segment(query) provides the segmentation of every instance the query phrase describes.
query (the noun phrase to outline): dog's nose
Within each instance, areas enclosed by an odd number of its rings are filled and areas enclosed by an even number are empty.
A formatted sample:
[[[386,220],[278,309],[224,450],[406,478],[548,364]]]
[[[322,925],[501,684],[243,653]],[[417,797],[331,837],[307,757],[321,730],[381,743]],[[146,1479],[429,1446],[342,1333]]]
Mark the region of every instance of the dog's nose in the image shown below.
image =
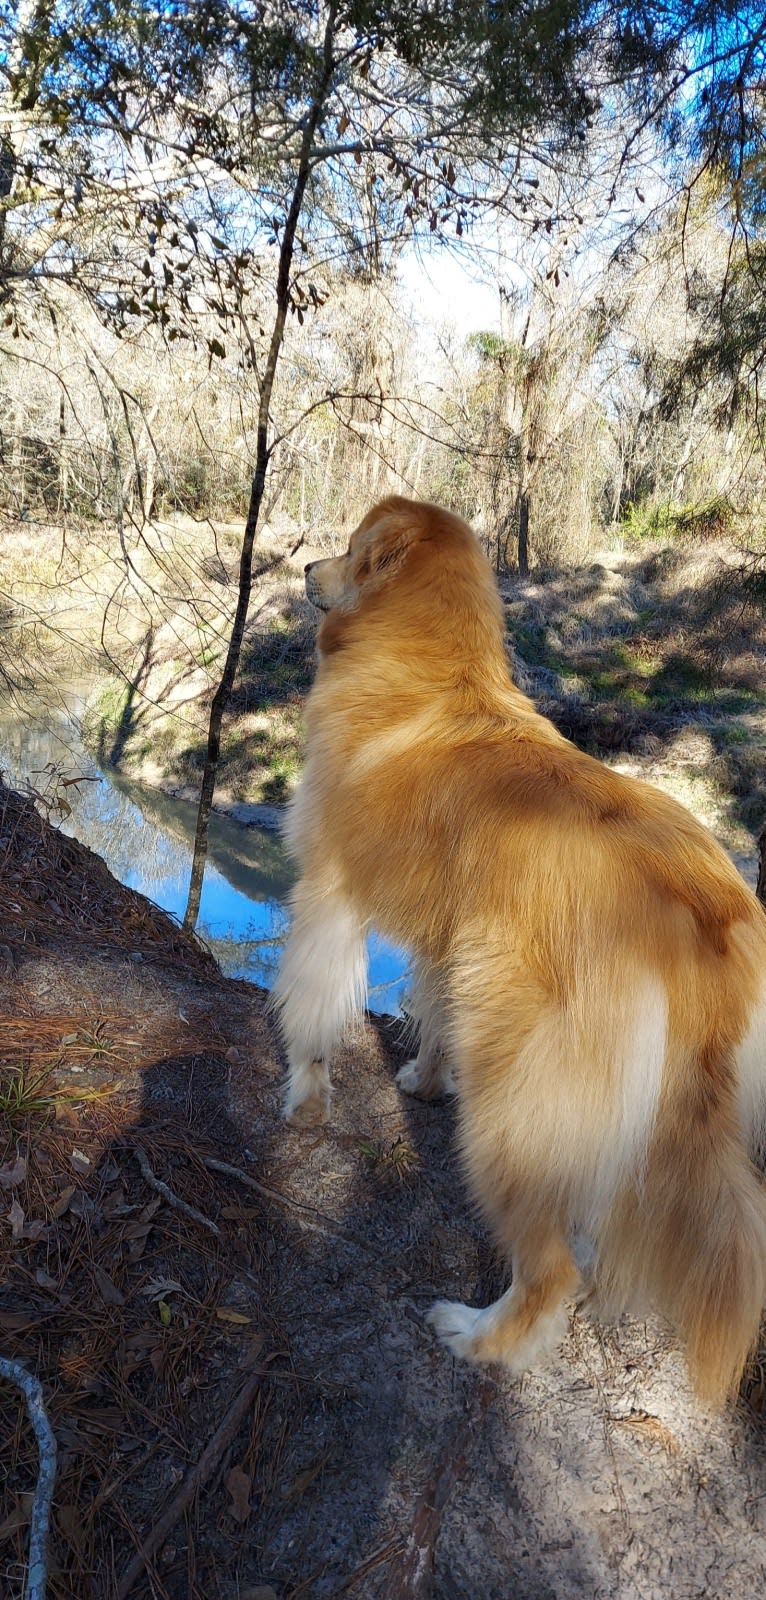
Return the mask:
[[[308,562],[304,567],[304,574],[307,575],[312,569],[315,563],[313,562]]]

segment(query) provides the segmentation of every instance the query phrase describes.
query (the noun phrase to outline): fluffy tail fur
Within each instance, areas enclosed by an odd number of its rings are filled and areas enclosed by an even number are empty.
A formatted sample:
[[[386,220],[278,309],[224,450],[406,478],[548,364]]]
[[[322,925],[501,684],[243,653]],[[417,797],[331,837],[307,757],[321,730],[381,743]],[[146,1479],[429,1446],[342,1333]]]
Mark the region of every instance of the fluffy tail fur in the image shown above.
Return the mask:
[[[724,1134],[719,1123],[715,1130],[709,1125],[693,1130],[676,1125],[655,1139],[643,1184],[629,1197],[624,1197],[608,1225],[602,1253],[606,1292],[626,1302],[639,1287],[675,1325],[685,1342],[691,1378],[700,1396],[719,1406],[736,1392],[745,1366],[756,1344],[766,1296],[766,1192],[733,1127]]]

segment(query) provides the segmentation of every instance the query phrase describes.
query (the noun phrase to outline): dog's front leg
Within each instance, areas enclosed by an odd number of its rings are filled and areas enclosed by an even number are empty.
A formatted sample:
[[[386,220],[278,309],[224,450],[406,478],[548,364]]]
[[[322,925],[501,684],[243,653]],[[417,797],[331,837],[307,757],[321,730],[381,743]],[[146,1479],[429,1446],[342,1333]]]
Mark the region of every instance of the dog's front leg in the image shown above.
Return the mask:
[[[329,1068],[332,1052],[347,1022],[360,1013],[366,1000],[367,968],[364,929],[356,912],[337,890],[318,886],[303,878],[293,893],[293,921],[273,993],[273,1002],[281,1013],[281,1026],[287,1050],[289,1070],[285,1114],[291,1125],[306,1127],[324,1123],[329,1116],[331,1090]]]

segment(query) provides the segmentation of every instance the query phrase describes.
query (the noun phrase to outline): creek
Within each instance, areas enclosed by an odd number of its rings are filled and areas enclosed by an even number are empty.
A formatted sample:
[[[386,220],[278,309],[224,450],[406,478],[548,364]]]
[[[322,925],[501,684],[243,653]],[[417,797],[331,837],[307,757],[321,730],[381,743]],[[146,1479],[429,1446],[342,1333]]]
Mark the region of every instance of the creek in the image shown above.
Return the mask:
[[[23,706],[0,705],[0,769],[7,783],[21,790],[31,788],[44,797],[54,823],[101,856],[117,880],[145,895],[180,920],[186,905],[197,807],[112,770],[99,767],[83,744],[80,727],[86,692],[77,686],[58,690],[56,701],[27,700]],[[214,953],[225,975],[271,986],[288,926],[287,899],[294,875],[277,831],[214,814],[210,823],[209,848],[197,930]],[[369,940],[369,1006],[376,1011],[397,1012],[407,983],[406,956],[372,934]],[[58,793],[71,811],[59,821],[50,805]]]

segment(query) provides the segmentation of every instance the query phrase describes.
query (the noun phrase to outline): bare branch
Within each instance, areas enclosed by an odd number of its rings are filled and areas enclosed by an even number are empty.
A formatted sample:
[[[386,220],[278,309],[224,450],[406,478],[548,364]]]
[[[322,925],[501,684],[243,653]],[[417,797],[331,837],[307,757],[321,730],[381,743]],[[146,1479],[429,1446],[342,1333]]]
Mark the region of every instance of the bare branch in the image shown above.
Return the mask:
[[[24,1394],[29,1418],[37,1438],[39,1458],[39,1469],[32,1507],[30,1528],[28,1569],[24,1594],[26,1600],[44,1600],[48,1579],[48,1543],[51,1507],[56,1475],[57,1443],[46,1412],[42,1387],[38,1379],[18,1362],[0,1355],[0,1378],[12,1384]]]

